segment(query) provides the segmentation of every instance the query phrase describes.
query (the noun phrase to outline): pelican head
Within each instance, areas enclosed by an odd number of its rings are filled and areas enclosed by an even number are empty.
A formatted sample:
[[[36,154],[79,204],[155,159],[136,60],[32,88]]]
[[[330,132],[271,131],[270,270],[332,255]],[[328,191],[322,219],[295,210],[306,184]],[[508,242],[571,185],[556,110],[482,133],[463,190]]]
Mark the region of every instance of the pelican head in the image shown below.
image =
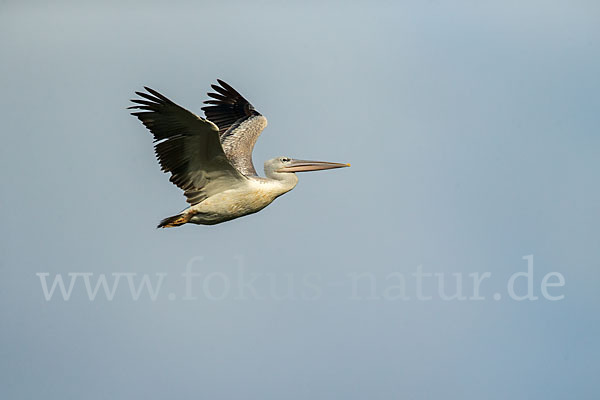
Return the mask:
[[[287,173],[304,172],[349,167],[350,164],[330,162],[320,161],[314,161],[294,159],[289,157],[282,156],[266,161],[264,167],[266,176],[275,176],[282,173]]]

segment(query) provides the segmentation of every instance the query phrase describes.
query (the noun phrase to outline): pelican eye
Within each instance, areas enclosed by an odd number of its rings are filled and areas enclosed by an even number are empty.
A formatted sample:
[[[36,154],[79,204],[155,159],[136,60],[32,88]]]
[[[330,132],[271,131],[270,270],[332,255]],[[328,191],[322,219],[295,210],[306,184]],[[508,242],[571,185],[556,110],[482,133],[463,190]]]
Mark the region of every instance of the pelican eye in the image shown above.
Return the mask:
[[[280,159],[282,160],[280,161],[285,162],[289,162],[290,160],[290,158],[284,157]]]

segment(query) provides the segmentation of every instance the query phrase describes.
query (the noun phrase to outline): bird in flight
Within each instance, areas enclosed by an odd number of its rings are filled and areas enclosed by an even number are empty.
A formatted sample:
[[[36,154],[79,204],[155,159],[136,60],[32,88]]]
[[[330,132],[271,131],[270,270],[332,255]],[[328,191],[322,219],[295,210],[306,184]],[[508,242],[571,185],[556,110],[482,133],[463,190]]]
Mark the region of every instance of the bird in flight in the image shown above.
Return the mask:
[[[135,92],[140,98],[130,100],[136,104],[128,108],[136,110],[130,113],[137,117],[154,136],[156,155],[162,170],[171,174],[170,181],[183,190],[190,206],[180,213],[164,219],[159,223],[158,228],[176,227],[188,223],[207,225],[217,224],[260,211],[280,196],[293,189],[298,181],[296,172],[323,170],[350,166],[349,164],[317,161],[300,160],[282,156],[264,162],[265,178],[259,177],[252,162],[252,152],[256,141],[267,124],[267,119],[257,111],[243,96],[222,80],[217,80],[219,85],[210,85],[215,92],[207,93],[211,99],[203,102],[208,105],[202,108],[207,118],[200,117],[176,104],[155,90],[145,86],[146,92]]]

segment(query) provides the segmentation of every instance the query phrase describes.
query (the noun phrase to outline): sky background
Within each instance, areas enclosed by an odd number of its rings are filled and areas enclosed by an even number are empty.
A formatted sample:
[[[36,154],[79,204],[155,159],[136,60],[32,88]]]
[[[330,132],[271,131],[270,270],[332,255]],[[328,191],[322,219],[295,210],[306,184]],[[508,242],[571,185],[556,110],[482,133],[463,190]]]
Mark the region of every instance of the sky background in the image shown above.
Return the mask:
[[[600,7],[595,1],[409,2],[304,2],[293,5],[264,2],[99,2],[92,4],[2,1],[0,5],[0,110],[2,122],[0,219],[0,397],[8,399],[122,398],[267,399],[597,399],[600,349],[599,289],[600,161]],[[153,155],[151,135],[126,110],[134,91],[148,85],[198,114],[208,90],[218,77],[239,90],[270,122],[253,152],[257,170],[266,159],[282,156],[353,163],[348,169],[301,174],[298,187],[259,213],[212,227],[191,225],[169,230],[155,230],[156,223],[186,207],[184,197],[160,170]],[[133,301],[124,280],[111,302],[101,295],[90,301],[80,280],[68,302],[57,295],[46,302],[37,272],[49,274],[94,273],[168,274],[154,302],[146,294]],[[473,295],[468,273],[492,274],[480,287],[485,300],[443,301],[431,281],[423,287],[430,301],[418,301],[411,276],[419,266],[426,272],[445,274],[450,294],[453,273],[462,274],[465,295]],[[527,268],[526,255],[534,255],[533,289],[538,301],[515,301],[507,296],[508,277]],[[563,274],[566,285],[548,290],[565,298],[559,301],[544,300],[539,289],[543,276],[551,271]],[[393,274],[405,276],[408,300],[393,300],[383,296]],[[257,277],[257,295],[234,296],[240,273]],[[193,279],[195,300],[186,300],[182,275],[189,264],[200,276]],[[376,283],[353,292],[352,274],[365,274]],[[516,288],[520,295],[527,289],[522,278]],[[272,290],[292,294],[281,300]],[[219,301],[209,294],[225,293]]]

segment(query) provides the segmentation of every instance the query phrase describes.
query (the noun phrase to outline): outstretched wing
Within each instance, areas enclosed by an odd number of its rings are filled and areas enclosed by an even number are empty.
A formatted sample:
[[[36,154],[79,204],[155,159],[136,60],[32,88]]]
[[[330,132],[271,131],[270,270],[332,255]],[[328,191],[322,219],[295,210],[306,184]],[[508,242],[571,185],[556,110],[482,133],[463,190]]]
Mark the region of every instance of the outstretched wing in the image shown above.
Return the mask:
[[[232,166],[224,152],[219,139],[219,130],[216,125],[179,106],[153,89],[145,87],[147,92],[135,92],[142,99],[131,99],[135,105],[128,108],[142,111],[131,112],[153,133],[155,141],[155,152],[163,171],[171,173],[170,181],[183,190],[189,204],[194,205],[215,194],[244,183],[246,179],[237,169]]]
[[[202,108],[208,120],[216,124],[219,129],[221,144],[226,155],[236,169],[246,176],[258,176],[252,162],[252,152],[255,144],[262,131],[267,126],[267,119],[254,109],[252,105],[232,87],[223,81],[218,79],[219,85],[210,85],[216,93],[207,93],[213,99],[203,102],[209,105]]]

